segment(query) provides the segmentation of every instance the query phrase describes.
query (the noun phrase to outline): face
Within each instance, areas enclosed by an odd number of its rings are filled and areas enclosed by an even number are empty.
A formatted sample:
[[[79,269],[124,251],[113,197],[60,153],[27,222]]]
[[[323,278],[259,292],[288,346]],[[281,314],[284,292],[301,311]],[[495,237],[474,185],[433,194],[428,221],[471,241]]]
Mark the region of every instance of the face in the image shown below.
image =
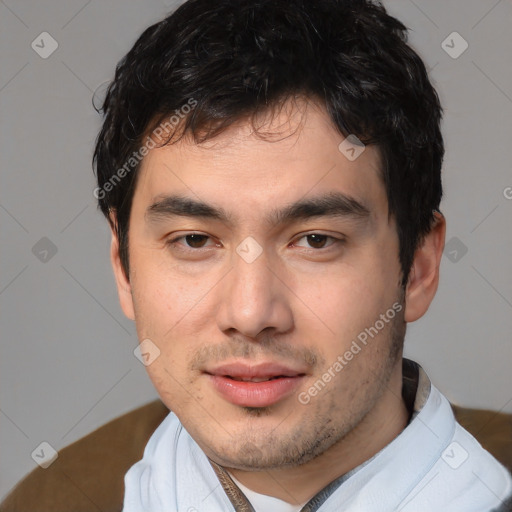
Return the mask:
[[[302,464],[322,453],[353,431],[378,403],[394,369],[399,365],[404,328],[397,230],[393,218],[389,217],[385,189],[380,173],[378,151],[370,145],[353,161],[337,148],[344,138],[336,132],[322,108],[312,103],[283,109],[271,118],[261,120],[260,131],[271,135],[261,138],[252,132],[250,123],[240,122],[212,140],[198,145],[187,138],[173,145],[152,149],[143,161],[133,201],[129,232],[130,282],[117,275],[124,313],[135,319],[139,340],[151,340],[161,353],[146,369],[160,395],[209,457],[221,464],[240,469],[261,469]]]

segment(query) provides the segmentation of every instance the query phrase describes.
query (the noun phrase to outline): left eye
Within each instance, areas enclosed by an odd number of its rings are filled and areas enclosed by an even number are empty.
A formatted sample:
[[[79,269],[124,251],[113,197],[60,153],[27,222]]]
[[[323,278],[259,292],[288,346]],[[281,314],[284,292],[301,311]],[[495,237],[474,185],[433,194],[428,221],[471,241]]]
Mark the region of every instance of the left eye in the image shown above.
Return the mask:
[[[333,237],[327,235],[319,234],[310,234],[302,237],[299,240],[295,245],[303,247],[318,249],[322,249],[330,246],[340,240]],[[305,245],[300,243],[303,239],[309,245]]]

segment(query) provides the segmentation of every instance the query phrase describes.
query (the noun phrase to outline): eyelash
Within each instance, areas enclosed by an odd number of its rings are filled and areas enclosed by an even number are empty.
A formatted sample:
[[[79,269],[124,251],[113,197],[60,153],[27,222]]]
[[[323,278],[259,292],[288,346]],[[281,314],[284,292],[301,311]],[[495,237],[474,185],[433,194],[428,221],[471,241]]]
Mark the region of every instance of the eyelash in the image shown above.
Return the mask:
[[[325,237],[326,239],[331,241],[331,243],[325,247],[317,248],[309,247],[303,248],[308,251],[317,252],[328,250],[335,245],[345,242],[343,238],[338,238],[333,236],[320,233],[312,232],[301,236],[296,240],[298,241],[311,236]],[[201,237],[205,237],[212,240],[212,237],[208,235],[201,233],[195,233],[191,232],[171,239],[166,241],[165,245],[169,247],[175,247],[178,245],[178,241],[194,235]],[[187,245],[184,249],[183,246],[180,250],[184,252],[195,253],[203,252],[203,250],[208,250],[208,247],[193,248]]]

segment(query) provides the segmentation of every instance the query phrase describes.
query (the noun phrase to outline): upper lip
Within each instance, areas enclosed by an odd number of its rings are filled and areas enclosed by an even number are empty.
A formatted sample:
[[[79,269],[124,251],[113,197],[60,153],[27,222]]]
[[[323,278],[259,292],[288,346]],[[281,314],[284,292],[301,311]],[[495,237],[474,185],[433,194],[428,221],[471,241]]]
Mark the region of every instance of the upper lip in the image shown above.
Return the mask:
[[[220,365],[204,371],[211,375],[226,376],[245,379],[260,378],[268,378],[281,376],[286,377],[295,377],[305,375],[304,369],[298,369],[278,363],[270,362],[263,362],[256,364],[249,364],[245,362],[233,362]]]

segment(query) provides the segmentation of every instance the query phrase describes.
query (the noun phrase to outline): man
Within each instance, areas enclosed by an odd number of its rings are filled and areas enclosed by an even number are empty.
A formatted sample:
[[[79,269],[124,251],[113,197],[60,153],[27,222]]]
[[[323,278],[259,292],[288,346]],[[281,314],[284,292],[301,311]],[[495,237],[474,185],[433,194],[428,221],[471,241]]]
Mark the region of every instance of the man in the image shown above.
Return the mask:
[[[446,222],[438,209],[442,193],[440,172],[444,149],[440,130],[441,108],[422,61],[406,42],[406,28],[375,2],[359,0],[190,0],[166,19],[147,29],[119,65],[104,104],[105,120],[94,151],[99,185],[95,192],[113,232],[111,255],[123,312],[134,320],[149,374],[164,403],[172,411],[150,439],[143,458],[127,472],[124,511],[402,511],[407,512],[511,510],[512,480],[507,471],[455,421],[448,403],[417,364],[401,358],[406,325],[424,315],[436,293]]]

